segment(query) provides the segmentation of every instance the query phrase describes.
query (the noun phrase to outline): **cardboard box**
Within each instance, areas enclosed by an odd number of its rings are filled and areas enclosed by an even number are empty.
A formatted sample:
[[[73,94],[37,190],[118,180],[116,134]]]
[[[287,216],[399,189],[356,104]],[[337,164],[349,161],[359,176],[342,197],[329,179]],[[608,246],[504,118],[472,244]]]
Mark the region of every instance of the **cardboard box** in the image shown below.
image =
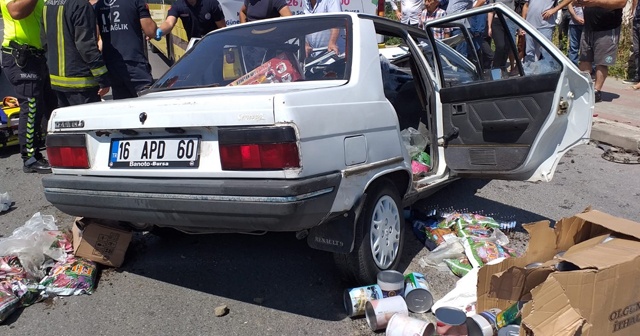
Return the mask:
[[[72,231],[73,237],[74,255],[81,257],[109,266],[118,267],[122,265],[128,247],[132,237],[132,232],[122,229],[117,229],[117,222],[109,223],[106,226],[107,222],[94,220],[85,218],[77,218],[73,225]]]
[[[247,85],[251,85],[265,83],[283,83],[297,81],[302,77],[294,65],[295,61],[290,59],[285,53],[280,53],[275,57],[264,63],[255,69],[237,79],[229,84],[229,86]]]
[[[494,308],[504,309],[516,301],[527,301],[522,310],[522,326],[520,335],[581,335],[585,336],[622,335],[636,336],[640,334],[640,223],[588,209],[583,213],[558,221],[554,228],[550,228],[548,220],[524,225],[530,236],[529,248],[521,258],[509,258],[498,264],[484,266],[479,270],[478,285],[478,311]],[[530,269],[524,267],[535,262],[543,262],[541,267]],[[563,266],[571,271],[559,271],[557,266]],[[561,251],[567,251],[561,256],[556,256]]]

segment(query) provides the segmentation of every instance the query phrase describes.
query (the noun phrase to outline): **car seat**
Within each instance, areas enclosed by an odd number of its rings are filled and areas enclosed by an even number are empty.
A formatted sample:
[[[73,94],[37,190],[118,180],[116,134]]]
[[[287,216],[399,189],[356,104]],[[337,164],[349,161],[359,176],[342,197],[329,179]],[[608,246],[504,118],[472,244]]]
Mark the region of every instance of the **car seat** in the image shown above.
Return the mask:
[[[418,129],[422,117],[424,113],[423,107],[415,86],[415,82],[412,80],[403,84],[398,91],[396,96],[392,104],[395,109],[398,116],[399,124],[401,130],[411,127]]]

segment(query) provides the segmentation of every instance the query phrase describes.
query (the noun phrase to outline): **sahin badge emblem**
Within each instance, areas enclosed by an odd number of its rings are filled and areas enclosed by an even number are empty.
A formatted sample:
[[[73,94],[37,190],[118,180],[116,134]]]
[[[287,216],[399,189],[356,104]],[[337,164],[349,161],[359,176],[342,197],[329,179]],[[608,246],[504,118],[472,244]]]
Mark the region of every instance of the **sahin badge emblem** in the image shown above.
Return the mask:
[[[139,114],[139,119],[142,124],[144,124],[147,119],[147,115],[146,112],[143,112]]]

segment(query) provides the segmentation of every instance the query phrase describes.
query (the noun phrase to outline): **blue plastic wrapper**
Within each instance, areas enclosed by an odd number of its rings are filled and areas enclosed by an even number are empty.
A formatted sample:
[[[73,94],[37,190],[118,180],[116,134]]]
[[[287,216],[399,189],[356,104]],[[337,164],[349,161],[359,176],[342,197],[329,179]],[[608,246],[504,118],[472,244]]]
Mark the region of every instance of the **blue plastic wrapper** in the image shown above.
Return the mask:
[[[434,243],[426,238],[426,230],[435,227],[438,222],[434,219],[427,219],[425,220],[414,220],[412,224],[414,234],[418,240],[430,250],[432,250],[437,246],[434,244],[430,244],[434,246],[430,246],[427,244]]]

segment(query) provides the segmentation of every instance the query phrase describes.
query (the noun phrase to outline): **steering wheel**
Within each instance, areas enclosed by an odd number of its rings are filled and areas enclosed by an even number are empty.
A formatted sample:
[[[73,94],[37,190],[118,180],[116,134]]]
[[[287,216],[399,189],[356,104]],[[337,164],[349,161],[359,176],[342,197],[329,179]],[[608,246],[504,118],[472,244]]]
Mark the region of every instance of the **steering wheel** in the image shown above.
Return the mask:
[[[327,47],[320,48],[314,48],[311,52],[311,56],[305,60],[304,69],[306,79],[316,79],[316,80],[328,78],[334,79],[340,72],[340,67],[344,68],[345,62],[344,54],[338,55],[333,51],[329,51]]]

